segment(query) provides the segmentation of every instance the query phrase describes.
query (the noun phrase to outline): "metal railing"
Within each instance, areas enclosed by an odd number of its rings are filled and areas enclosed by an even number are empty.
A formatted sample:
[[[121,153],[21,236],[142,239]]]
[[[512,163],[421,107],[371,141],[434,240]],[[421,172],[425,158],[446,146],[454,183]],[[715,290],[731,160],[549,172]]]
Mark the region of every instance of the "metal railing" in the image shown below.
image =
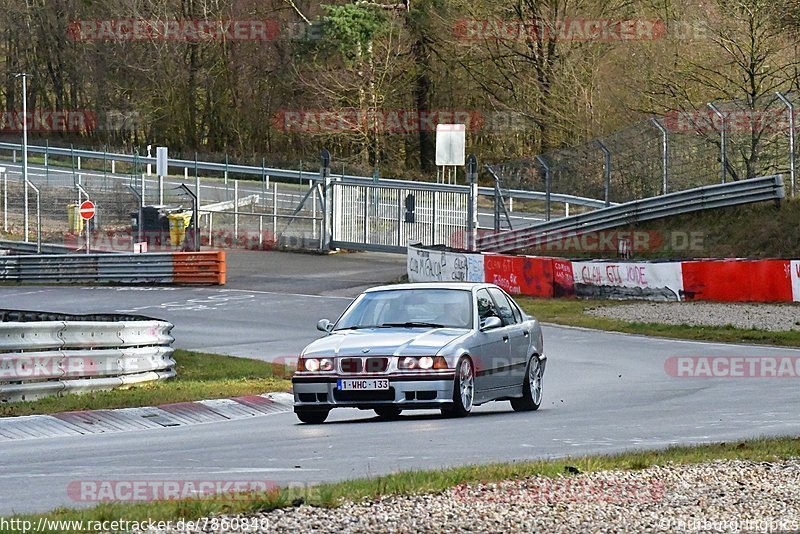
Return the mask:
[[[194,169],[222,173],[256,176],[263,180],[265,177],[278,178],[284,181],[304,183],[310,181],[316,183],[322,180],[321,173],[308,171],[189,160],[169,159],[169,168]],[[156,158],[144,156],[75,149],[28,145],[28,152],[75,158],[96,159],[104,161],[119,162],[140,165],[156,165]],[[329,175],[336,181],[353,184],[376,185],[436,190],[442,190],[443,184],[405,180],[389,179],[382,178],[377,180],[371,176],[348,175],[343,173]],[[565,203],[595,208],[606,207],[606,201],[573,195],[552,193],[550,197],[552,202]],[[502,193],[511,197],[528,200],[546,201],[545,191],[532,191],[509,188],[505,188]],[[10,143],[0,143],[0,150],[13,151],[22,151],[22,145]],[[490,187],[481,187],[478,193],[482,195],[494,195],[494,189]],[[448,185],[457,190],[467,192],[469,185]]]
[[[109,315],[76,315],[0,310],[0,402],[28,401],[47,396],[112,389],[119,386],[171,378],[176,375],[172,344],[174,339],[170,334],[173,327],[171,323],[139,316]]]
[[[334,182],[332,186],[333,210],[331,248],[350,248],[391,252],[404,252],[409,241],[430,244],[442,243],[451,246],[465,246],[469,192],[454,186],[441,184],[435,189],[420,189],[396,186],[374,185],[358,185]]]
[[[765,201],[779,201],[785,197],[782,175],[775,175],[721,184],[706,186],[631,202],[553,221],[533,225],[523,229],[481,236],[478,240],[478,250],[490,252],[508,252],[543,245],[575,235],[617,227],[635,222],[650,220],[708,209],[733,206]]]

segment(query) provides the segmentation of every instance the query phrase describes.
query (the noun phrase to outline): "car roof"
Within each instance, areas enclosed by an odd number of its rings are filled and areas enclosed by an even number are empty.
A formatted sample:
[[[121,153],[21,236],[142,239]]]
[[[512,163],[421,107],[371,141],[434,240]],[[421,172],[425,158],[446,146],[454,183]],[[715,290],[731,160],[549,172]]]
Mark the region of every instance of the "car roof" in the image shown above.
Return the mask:
[[[387,285],[379,286],[367,289],[365,292],[370,292],[392,290],[419,289],[451,289],[472,291],[472,290],[483,287],[498,287],[493,284],[472,282],[423,282],[419,283],[410,283]]]

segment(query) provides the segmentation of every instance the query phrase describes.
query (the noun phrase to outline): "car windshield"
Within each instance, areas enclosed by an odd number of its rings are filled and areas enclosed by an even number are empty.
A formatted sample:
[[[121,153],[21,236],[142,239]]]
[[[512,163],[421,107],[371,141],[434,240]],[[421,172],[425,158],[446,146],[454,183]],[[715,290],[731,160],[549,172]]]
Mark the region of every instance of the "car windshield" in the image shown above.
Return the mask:
[[[427,289],[403,289],[366,292],[343,314],[333,330],[360,329],[364,328],[415,327],[423,327],[434,328],[439,327],[472,328],[472,303],[471,292],[467,290],[425,288]]]

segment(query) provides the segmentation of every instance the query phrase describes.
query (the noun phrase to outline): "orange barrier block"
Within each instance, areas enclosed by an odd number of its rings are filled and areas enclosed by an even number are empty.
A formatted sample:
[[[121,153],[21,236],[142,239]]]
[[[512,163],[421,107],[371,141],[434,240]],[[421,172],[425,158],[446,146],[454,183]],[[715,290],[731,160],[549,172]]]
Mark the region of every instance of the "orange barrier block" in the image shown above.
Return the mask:
[[[226,259],[224,251],[215,251],[213,252],[179,252],[173,253],[173,274],[175,283],[224,285],[226,281]]]

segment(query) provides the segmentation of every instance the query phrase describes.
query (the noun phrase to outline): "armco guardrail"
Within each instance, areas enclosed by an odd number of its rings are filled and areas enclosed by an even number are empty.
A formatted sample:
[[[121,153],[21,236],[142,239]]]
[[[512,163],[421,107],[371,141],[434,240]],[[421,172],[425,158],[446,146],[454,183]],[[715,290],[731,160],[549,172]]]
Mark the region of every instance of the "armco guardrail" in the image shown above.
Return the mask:
[[[33,283],[111,283],[134,284],[144,283],[157,284],[201,284],[224,285],[226,281],[226,265],[225,252],[172,252],[166,253],[131,254],[127,253],[109,254],[39,255],[19,256],[0,256],[0,281]]]
[[[0,240],[0,250],[7,250],[19,253],[32,254],[37,254],[37,242],[31,242],[4,240]],[[78,252],[76,248],[72,246],[47,243],[41,243],[41,254],[66,254]],[[111,251],[97,250],[93,248],[92,251],[98,253],[115,253],[115,251]]]
[[[729,183],[702,187],[617,205],[574,216],[529,226],[523,229],[481,236],[478,240],[478,250],[493,252],[508,252],[542,245],[574,235],[613,228],[639,221],[643,221],[720,207],[726,207],[772,200],[778,201],[785,197],[783,182],[781,175],[774,175]]]
[[[171,331],[173,327],[171,323],[138,316],[114,315],[74,315],[6,310],[0,310],[0,402],[26,401],[53,395],[113,389],[125,385],[171,378],[175,376]]]
[[[267,176],[291,182],[320,182],[320,174],[315,172],[220,163],[189,160],[169,159],[168,167],[200,170],[262,177]],[[86,150],[28,145],[28,151],[34,153],[102,160],[156,165],[158,158],[115,153],[108,153]],[[413,189],[448,190],[467,192],[470,187],[465,185],[452,185],[391,179],[380,179],[376,182],[375,177],[343,174],[331,174],[332,179],[354,184],[402,187]],[[595,208],[605,207],[606,203],[602,200],[570,195],[552,193],[550,197],[551,202],[565,203]],[[503,189],[501,193],[512,197],[530,200],[545,201],[547,196],[545,192],[508,189]],[[10,143],[0,143],[0,150],[13,151],[21,151],[21,145]],[[487,187],[479,187],[479,194],[493,196],[495,189]]]

